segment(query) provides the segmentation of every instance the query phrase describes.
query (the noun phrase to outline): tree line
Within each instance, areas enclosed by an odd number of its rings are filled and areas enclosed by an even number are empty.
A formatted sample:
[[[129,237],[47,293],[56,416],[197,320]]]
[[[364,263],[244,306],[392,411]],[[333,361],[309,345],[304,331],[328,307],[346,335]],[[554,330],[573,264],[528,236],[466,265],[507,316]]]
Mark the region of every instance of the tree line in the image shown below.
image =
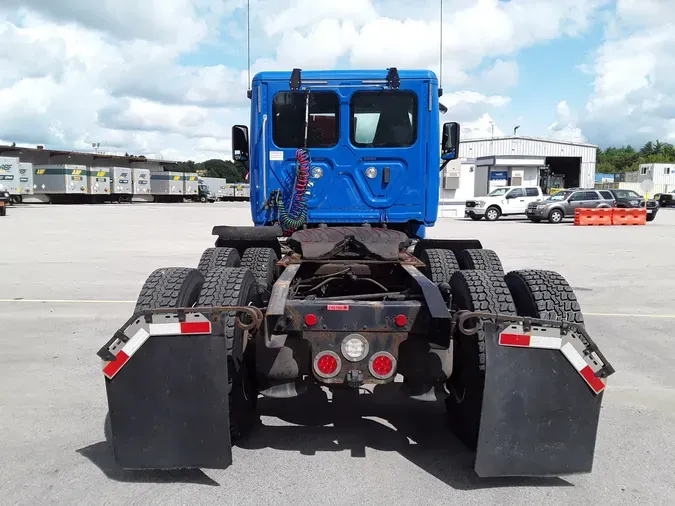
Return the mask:
[[[609,147],[604,150],[598,148],[597,152],[596,173],[604,173],[608,174],[637,171],[640,164],[653,163],[675,163],[675,145],[668,143],[657,141],[648,141],[641,149],[636,150],[631,146],[613,147]]]
[[[240,162],[218,159],[211,159],[199,163],[189,160],[190,161],[180,162],[175,166],[170,169],[179,172],[198,172],[205,177],[210,177],[225,178],[227,182],[236,183],[245,182],[245,178],[247,170],[246,165]]]

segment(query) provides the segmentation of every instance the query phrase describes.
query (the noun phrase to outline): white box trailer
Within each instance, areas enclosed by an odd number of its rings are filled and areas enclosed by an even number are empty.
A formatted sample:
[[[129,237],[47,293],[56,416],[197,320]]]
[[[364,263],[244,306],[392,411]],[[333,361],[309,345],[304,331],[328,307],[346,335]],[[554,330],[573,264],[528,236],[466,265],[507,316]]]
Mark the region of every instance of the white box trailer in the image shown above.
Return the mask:
[[[111,167],[110,190],[110,198],[112,201],[123,202],[130,202],[132,197],[132,182],[131,175],[132,169],[125,167]]]
[[[30,196],[34,194],[34,188],[33,165],[32,163],[20,162],[19,165],[19,182],[18,189],[22,199],[25,196]]]
[[[88,171],[87,167],[83,165],[65,164],[54,164],[50,165],[34,165],[34,183],[35,193],[40,194],[55,195],[59,194],[80,195],[86,195],[88,192],[88,183],[87,179]]]
[[[226,184],[225,187],[224,194],[224,198],[227,199],[234,199],[235,195],[235,185],[233,184]]]
[[[133,201],[148,202],[153,200],[151,189],[151,173],[149,169],[137,168],[133,168],[132,171],[133,193]]]
[[[183,193],[186,198],[194,200],[198,200],[199,194],[199,177],[197,173],[183,173]]]
[[[225,193],[227,182],[225,178],[202,177],[204,178],[200,178],[200,183],[208,187],[211,194],[215,196],[216,200],[221,200],[225,197]]]
[[[89,192],[94,202],[102,202],[109,199],[108,198],[111,192],[111,167],[89,167],[88,172],[88,180]]]
[[[237,184],[235,188],[235,198],[242,200],[246,200],[250,198],[250,184]]]
[[[0,157],[0,182],[8,191],[12,200],[18,200],[18,196],[20,195],[20,165],[19,158],[13,157]]]
[[[183,183],[183,173],[170,171],[151,171],[151,192],[157,202],[164,201],[171,201],[175,202],[182,201],[184,197]]]

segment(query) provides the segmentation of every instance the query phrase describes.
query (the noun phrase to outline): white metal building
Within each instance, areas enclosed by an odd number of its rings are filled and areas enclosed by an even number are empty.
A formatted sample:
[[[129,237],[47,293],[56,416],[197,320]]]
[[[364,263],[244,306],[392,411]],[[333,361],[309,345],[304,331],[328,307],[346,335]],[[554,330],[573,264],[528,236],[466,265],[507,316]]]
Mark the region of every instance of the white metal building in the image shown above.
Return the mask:
[[[597,146],[541,138],[518,136],[464,140],[460,143],[459,159],[448,164],[443,172],[441,188],[439,216],[463,216],[464,201],[474,197],[484,195],[496,187],[508,185],[541,185],[545,192],[558,187],[594,187]]]
[[[655,190],[661,192],[668,192],[675,188],[675,163],[653,163],[651,164],[641,164],[638,177],[638,181],[640,184],[643,180],[650,179],[653,181]]]

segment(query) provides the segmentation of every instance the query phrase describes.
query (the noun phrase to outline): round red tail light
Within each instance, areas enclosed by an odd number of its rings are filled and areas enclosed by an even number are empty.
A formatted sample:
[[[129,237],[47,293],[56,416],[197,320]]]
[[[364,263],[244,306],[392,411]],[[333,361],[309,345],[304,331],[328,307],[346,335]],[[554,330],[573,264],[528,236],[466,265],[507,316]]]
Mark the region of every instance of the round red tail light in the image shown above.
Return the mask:
[[[341,365],[341,361],[339,357],[336,353],[329,351],[318,353],[314,360],[314,368],[318,376],[325,378],[330,378],[336,376],[339,372]]]
[[[317,321],[317,319],[316,315],[310,313],[305,316],[305,324],[308,326],[312,326],[316,325]]]
[[[400,327],[404,327],[407,323],[408,321],[406,316],[402,314],[398,314],[394,319],[395,324]]]
[[[369,362],[369,368],[371,373],[375,378],[382,379],[386,379],[390,377],[394,374],[396,363],[396,359],[390,354],[386,352],[379,352],[372,356]]]

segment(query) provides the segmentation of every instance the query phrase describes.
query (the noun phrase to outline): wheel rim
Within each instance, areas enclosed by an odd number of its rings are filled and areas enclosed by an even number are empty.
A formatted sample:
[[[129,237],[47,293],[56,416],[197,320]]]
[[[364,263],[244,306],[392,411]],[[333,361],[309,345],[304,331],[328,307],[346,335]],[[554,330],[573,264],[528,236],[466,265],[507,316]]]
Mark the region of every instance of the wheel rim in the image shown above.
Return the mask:
[[[562,220],[561,213],[556,211],[552,213],[552,218],[554,222],[558,222]]]
[[[493,220],[497,218],[497,212],[494,210],[489,210],[487,213],[489,219]]]

